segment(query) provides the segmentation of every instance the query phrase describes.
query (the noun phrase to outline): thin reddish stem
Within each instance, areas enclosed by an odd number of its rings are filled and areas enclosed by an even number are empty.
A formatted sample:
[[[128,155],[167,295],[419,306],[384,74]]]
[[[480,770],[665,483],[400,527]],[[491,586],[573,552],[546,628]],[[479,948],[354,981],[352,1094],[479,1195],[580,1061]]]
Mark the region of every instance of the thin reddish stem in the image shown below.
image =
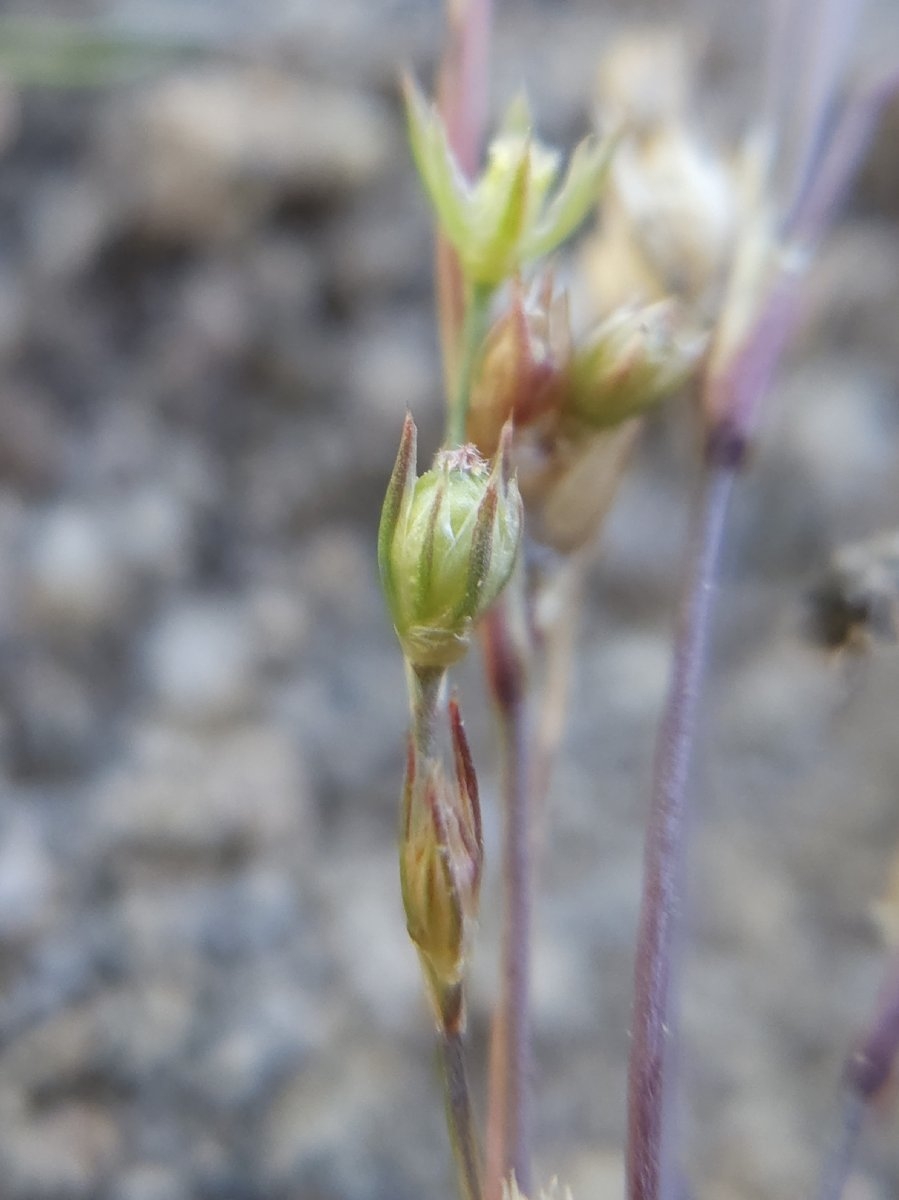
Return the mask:
[[[487,116],[492,0],[448,0],[446,45],[438,78],[437,103],[447,131],[448,142],[464,175],[474,177],[480,165]],[[466,314],[466,294],[456,252],[446,238],[438,233],[435,246],[435,286],[446,395],[451,402],[457,392],[462,332]]]
[[[531,1038],[530,983],[532,885],[530,798],[529,711],[526,660],[510,618],[510,598],[507,593],[484,619],[484,650],[489,687],[497,709],[502,745],[503,847],[504,912],[501,957],[501,991],[492,1031],[488,1110],[486,1190],[487,1200],[499,1200],[503,1181],[513,1172],[523,1194],[531,1194]]]

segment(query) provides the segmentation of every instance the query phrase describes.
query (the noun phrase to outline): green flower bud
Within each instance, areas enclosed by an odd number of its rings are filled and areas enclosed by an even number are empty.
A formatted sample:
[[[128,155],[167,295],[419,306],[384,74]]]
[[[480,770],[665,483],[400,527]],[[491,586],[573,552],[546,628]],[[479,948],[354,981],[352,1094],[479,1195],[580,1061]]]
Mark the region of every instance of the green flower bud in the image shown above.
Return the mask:
[[[685,384],[697,365],[706,345],[706,336],[682,328],[678,305],[672,301],[664,301],[641,308],[623,308],[604,321],[585,342],[577,347],[572,357],[566,411],[593,428],[607,429],[642,412],[672,395]]]
[[[522,98],[509,107],[498,136],[488,148],[488,165],[478,180],[469,184],[456,162],[439,113],[429,106],[415,85],[407,78],[404,87],[411,147],[416,164],[445,236],[456,249],[464,276],[473,284],[495,288],[524,264],[553,251],[573,232],[596,203],[611,160],[612,140],[585,139],[575,150],[564,178],[560,181],[560,156],[532,139],[530,111]]]
[[[397,459],[383,508],[379,536],[379,568],[388,605],[404,654],[412,667],[447,668],[465,655],[473,622],[492,604],[508,580],[514,566],[521,534],[521,503],[516,482],[510,477],[508,432],[491,466],[472,445],[438,452],[433,468],[416,479],[416,427],[407,415]]]
[[[408,932],[419,953],[432,1000],[439,1019],[444,1019],[462,1002],[459,992],[467,966],[472,936],[477,919],[483,860],[483,844],[477,781],[456,699],[451,699],[449,709],[455,779],[449,780],[440,760],[420,757],[410,738],[403,802],[403,813],[400,842],[400,879]]]

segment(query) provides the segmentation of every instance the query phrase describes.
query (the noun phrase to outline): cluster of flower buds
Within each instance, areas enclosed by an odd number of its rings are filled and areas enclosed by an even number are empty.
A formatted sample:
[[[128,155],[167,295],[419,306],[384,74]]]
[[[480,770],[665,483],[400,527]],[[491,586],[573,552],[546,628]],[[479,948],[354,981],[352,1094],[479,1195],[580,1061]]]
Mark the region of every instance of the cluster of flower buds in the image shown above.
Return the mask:
[[[563,553],[574,549],[591,536],[612,498],[633,435],[632,420],[681,389],[696,369],[707,339],[691,325],[683,306],[675,299],[619,308],[577,339],[572,332],[566,296],[554,292],[551,276],[546,276],[529,292],[516,282],[507,308],[489,333],[472,390],[467,432],[472,441],[489,452],[497,443],[502,428],[511,417],[515,430],[514,455],[531,535]]]
[[[453,698],[449,705],[450,729],[454,762],[454,779],[448,778],[441,760],[418,749],[414,738],[410,736],[404,792],[400,850],[401,887],[409,934],[418,951],[438,1021],[446,1030],[462,1021],[462,985],[469,956],[473,929],[477,920],[483,859],[481,820],[477,781],[457,702]]]
[[[511,417],[517,430],[539,423],[545,440],[547,421],[569,428],[580,423],[595,429],[607,429],[641,413],[680,389],[693,371],[705,347],[706,337],[688,324],[682,305],[672,299],[643,306],[623,306],[601,321],[576,341],[571,331],[566,296],[553,294],[551,277],[547,276],[530,296],[519,285],[514,288],[509,306],[488,335],[481,365],[473,386],[467,428],[472,441],[488,452],[496,445],[501,429]]]
[[[469,282],[492,288],[504,282],[525,264],[552,252],[577,228],[594,206],[611,159],[613,140],[585,139],[575,150],[564,179],[560,179],[560,156],[533,139],[530,112],[524,99],[516,100],[508,110],[499,133],[488,148],[488,165],[479,179],[471,184],[465,179],[450,148],[442,120],[410,80],[405,81],[405,92],[410,140],[416,164],[443,231],[457,252],[463,275]]]
[[[409,664],[415,668],[447,668],[465,656],[473,624],[495,600],[511,575],[519,547],[522,519],[520,495],[510,467],[509,434],[501,439],[492,467],[473,445],[438,452],[433,467],[420,477],[416,476],[417,427],[408,415],[382,513],[379,535],[379,562],[382,584],[399,641]]]

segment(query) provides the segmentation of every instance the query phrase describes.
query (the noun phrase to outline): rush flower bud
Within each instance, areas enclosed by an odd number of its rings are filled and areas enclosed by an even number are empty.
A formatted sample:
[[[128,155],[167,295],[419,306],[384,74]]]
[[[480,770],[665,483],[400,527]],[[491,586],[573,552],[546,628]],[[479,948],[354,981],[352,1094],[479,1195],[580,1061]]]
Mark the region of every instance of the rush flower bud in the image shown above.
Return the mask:
[[[450,726],[454,760],[454,781],[449,781],[439,759],[421,758],[410,738],[404,793],[400,851],[401,890],[409,934],[419,953],[438,1019],[460,1019],[458,994],[468,960],[472,933],[477,920],[483,860],[482,826],[476,777],[457,702],[453,698],[449,704]]]
[[[545,449],[561,434],[573,438],[589,431],[611,428],[642,412],[676,392],[696,367],[708,338],[685,321],[684,306],[673,300],[619,309],[577,341],[572,334],[566,294],[554,294],[551,276],[544,278],[538,289],[527,294],[519,284],[512,289],[509,308],[489,332],[472,390],[467,429],[471,440],[487,454],[495,447],[504,421],[513,418],[516,435],[516,455],[534,427],[537,443]]]
[[[416,426],[407,415],[398,455],[383,508],[379,533],[379,564],[382,583],[398,638],[408,661],[415,668],[447,668],[465,655],[473,622],[494,602],[512,574],[521,535],[521,500],[509,466],[509,435],[505,436],[491,466],[472,445],[438,452],[432,469],[416,479]]]
[[[560,182],[560,160],[557,154],[532,139],[530,112],[522,99],[511,104],[498,135],[488,149],[488,165],[480,177],[471,185],[465,178],[452,153],[441,118],[409,78],[403,83],[411,148],[424,185],[444,233],[458,253],[463,274],[471,283],[495,288],[524,264],[553,251],[575,230],[595,204],[611,159],[612,140],[585,139],[575,150],[564,178]]]
[[[706,336],[684,328],[677,301],[664,301],[641,308],[633,307],[621,309],[608,318],[579,346],[572,357],[569,386],[566,390],[565,400],[567,413],[594,428],[608,428],[642,412],[679,390],[685,383],[698,363],[707,341]]]
[[[508,308],[488,333],[472,388],[468,414],[467,431],[471,441],[485,454],[492,454],[498,445],[502,429],[511,416],[516,428],[527,425],[558,405],[560,388],[564,383],[564,368],[571,357],[571,339],[566,296],[553,294],[553,277],[547,274],[533,292],[527,292],[518,279],[514,283]]]

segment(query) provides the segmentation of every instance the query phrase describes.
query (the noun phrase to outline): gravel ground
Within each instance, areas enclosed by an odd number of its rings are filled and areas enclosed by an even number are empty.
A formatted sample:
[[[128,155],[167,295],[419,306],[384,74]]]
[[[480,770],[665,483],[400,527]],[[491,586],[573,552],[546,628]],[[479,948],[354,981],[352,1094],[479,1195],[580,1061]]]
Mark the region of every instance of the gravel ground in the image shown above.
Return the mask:
[[[373,549],[378,511],[405,407],[415,410],[426,446],[439,437],[439,374],[430,306],[428,219],[405,150],[393,79],[398,62],[429,75],[440,40],[438,0],[276,0],[263,8],[249,0],[67,0],[65,14],[198,42],[202,60],[125,85],[75,89],[0,87],[0,1175],[4,1200],[399,1200],[453,1194],[428,1021],[401,915],[393,838],[406,712],[400,659],[380,603]],[[899,847],[899,657],[889,645],[862,656],[826,653],[807,637],[807,593],[842,544],[899,525],[899,106],[891,111],[868,161],[856,200],[811,273],[807,322],[768,411],[756,462],[735,497],[698,767],[684,994],[683,1157],[698,1200],[777,1200],[809,1194],[829,1135],[842,1056],[874,1001],[899,900],[883,903]],[[631,966],[652,733],[666,676],[693,451],[676,410],[648,428],[591,571],[566,752],[553,786],[539,911],[535,980],[538,1148],[541,1174],[569,1181],[576,1200],[619,1199]],[[524,78],[547,133],[568,142],[585,128],[594,65],[626,6],[535,2],[501,8],[495,95],[507,96]],[[753,7],[720,4],[707,41],[709,128],[733,129],[753,81]],[[852,1200],[890,1200],[899,1194],[899,1125],[888,1107],[873,1120],[853,1186]],[[496,882],[491,869],[471,1000],[472,1068],[481,1087],[496,938]],[[496,862],[495,772],[478,668],[462,670],[463,697],[487,800],[488,855]],[[867,49],[899,48],[899,15],[881,0],[862,36]],[[61,1],[2,9],[61,16]]]

